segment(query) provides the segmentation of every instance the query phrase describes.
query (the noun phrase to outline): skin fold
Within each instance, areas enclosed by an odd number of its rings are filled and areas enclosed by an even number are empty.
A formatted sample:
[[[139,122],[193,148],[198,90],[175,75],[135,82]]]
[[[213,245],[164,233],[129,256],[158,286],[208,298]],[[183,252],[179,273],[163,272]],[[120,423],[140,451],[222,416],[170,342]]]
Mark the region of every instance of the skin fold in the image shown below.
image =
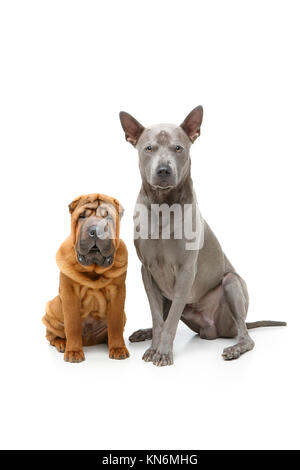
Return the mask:
[[[59,352],[63,352],[65,361],[77,363],[85,359],[83,348],[85,346],[108,342],[109,357],[115,359],[123,359],[130,357],[123,338],[123,332],[126,321],[124,309],[125,297],[125,284],[128,256],[125,244],[119,237],[120,216],[122,215],[122,208],[116,199],[100,194],[90,194],[75,199],[69,206],[71,217],[71,233],[58,250],[56,257],[57,264],[60,270],[59,294],[46,304],[46,313],[42,320],[46,327],[46,337],[49,341]]]
[[[151,239],[152,226],[147,239],[135,238],[136,251],[142,264],[142,276],[152,315],[153,328],[136,331],[129,339],[134,342],[152,338],[152,343],[143,356],[144,361],[150,361],[157,366],[173,365],[173,344],[178,324],[180,319],[203,339],[214,339],[220,337],[232,338],[237,337],[237,344],[223,350],[223,358],[227,360],[236,359],[242,354],[253,349],[254,343],[247,330],[255,325],[246,323],[249,301],[246,283],[237,273],[223,252],[217,239],[207,223],[201,218],[191,177],[190,147],[199,135],[203,116],[203,107],[197,106],[186,118],[180,126],[169,124],[160,124],[146,128],[128,113],[120,112],[120,119],[126,138],[138,151],[142,185],[137,201],[137,207],[142,204],[150,214],[151,204],[181,205],[183,215],[185,205],[189,204],[193,220],[201,220],[202,236],[201,244],[198,249],[186,250],[188,240],[184,233],[182,239],[176,239],[172,230],[170,239],[165,239],[161,236],[162,230],[160,219],[157,219],[159,238]],[[281,322],[257,322],[255,326],[285,325]]]

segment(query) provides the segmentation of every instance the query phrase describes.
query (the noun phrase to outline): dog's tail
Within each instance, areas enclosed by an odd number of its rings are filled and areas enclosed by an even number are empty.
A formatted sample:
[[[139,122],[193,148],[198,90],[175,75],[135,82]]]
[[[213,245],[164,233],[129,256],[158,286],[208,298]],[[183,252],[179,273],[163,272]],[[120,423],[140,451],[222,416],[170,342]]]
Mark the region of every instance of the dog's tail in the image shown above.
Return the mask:
[[[287,326],[287,324],[286,322],[278,321],[257,321],[255,322],[248,322],[246,323],[247,329],[252,329],[262,327],[282,326]]]

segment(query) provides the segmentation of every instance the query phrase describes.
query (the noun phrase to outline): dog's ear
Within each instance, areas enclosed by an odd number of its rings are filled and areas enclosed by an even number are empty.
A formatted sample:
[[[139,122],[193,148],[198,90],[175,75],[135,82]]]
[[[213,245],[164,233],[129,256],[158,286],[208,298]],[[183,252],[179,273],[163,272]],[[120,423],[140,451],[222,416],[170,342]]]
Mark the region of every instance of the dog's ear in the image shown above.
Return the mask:
[[[114,198],[113,200],[120,219],[123,217],[124,213],[124,209],[120,202],[116,199]]]
[[[82,196],[78,197],[71,202],[68,206],[70,214],[72,214],[78,205],[80,200],[81,200]]]
[[[185,132],[193,143],[200,134],[200,127],[202,122],[203,116],[203,110],[202,106],[198,106],[192,110],[188,115],[180,126]]]
[[[123,216],[124,214],[124,210],[125,211],[123,206],[120,204],[119,205],[119,214],[120,220]]]
[[[138,141],[138,140],[144,129],[144,128],[134,117],[127,113],[123,111],[121,111],[119,115],[122,127],[125,133],[125,137],[127,141],[131,143],[135,147]]]

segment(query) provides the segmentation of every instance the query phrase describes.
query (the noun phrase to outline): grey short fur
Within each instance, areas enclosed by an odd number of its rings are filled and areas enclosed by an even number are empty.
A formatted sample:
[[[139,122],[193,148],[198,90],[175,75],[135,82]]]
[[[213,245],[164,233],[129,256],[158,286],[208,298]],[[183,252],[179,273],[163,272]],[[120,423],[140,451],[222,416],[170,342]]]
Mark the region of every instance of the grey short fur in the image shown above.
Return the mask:
[[[187,239],[136,239],[135,244],[138,255],[142,263],[142,276],[150,306],[153,324],[152,329],[138,330],[129,338],[133,342],[152,338],[152,345],[144,354],[143,359],[158,366],[173,365],[173,344],[178,324],[180,319],[204,339],[214,339],[220,337],[232,338],[237,336],[237,342],[234,346],[225,348],[222,355],[225,360],[237,359],[241,354],[253,349],[254,343],[248,333],[248,329],[259,326],[284,326],[285,322],[257,322],[253,324],[246,324],[246,319],[249,301],[246,283],[237,273],[223,252],[218,241],[207,223],[203,220],[204,228],[204,241],[201,249],[188,251],[185,247]],[[192,204],[194,217],[198,214],[197,202],[190,174],[191,165],[190,156],[190,147],[199,135],[203,114],[202,106],[197,106],[186,118],[180,126],[165,124],[161,124],[145,128],[128,113],[120,112],[120,119],[126,138],[138,151],[142,185],[137,201],[150,209],[150,204]]]

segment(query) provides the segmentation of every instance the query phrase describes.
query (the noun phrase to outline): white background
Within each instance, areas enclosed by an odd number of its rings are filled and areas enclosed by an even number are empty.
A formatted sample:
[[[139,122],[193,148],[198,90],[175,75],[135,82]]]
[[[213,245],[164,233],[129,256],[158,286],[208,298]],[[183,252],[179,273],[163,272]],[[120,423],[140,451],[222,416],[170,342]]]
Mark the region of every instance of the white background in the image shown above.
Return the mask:
[[[196,449],[299,448],[299,273],[300,269],[299,248],[299,6],[297,1],[174,1],[2,1],[0,5],[1,247],[1,448]],[[202,134],[192,148],[192,174],[201,212],[214,230],[231,262],[248,283],[251,303],[248,319],[288,320],[288,328],[253,330],[256,349],[234,362],[224,362],[221,357],[223,348],[234,343],[230,340],[203,341],[181,323],[175,342],[175,365],[161,369],[140,360],[147,343],[130,345],[131,358],[125,361],[110,361],[106,345],[86,349],[86,362],[71,365],[45,341],[41,320],[46,301],[57,294],[58,274],[54,253],[69,232],[70,223],[67,205],[76,195],[100,191],[119,198],[126,211],[120,230],[129,250],[126,339],[135,328],[151,326],[150,313],[140,274],[140,266],[132,241],[132,214],[140,183],[136,152],[125,140],[117,115],[122,108],[146,125],[162,122],[180,123],[188,112],[199,103],[205,107]]]

